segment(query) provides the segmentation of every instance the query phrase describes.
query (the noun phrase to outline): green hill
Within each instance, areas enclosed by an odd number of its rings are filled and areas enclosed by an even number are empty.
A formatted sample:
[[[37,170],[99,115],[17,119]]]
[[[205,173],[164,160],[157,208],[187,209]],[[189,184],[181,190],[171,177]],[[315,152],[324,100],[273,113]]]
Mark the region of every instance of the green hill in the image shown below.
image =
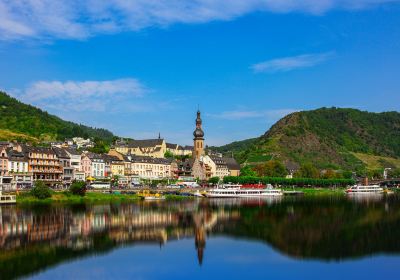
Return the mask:
[[[62,140],[66,138],[76,137],[91,138],[99,139],[110,144],[114,136],[110,131],[104,129],[94,128],[63,120],[37,108],[23,103],[11,97],[4,92],[0,92],[0,140],[14,140],[39,141]]]
[[[260,162],[265,161],[273,157],[285,161],[290,161],[300,164],[311,163],[320,168],[334,168],[353,169],[370,167],[373,163],[374,167],[399,167],[400,149],[400,113],[396,112],[372,113],[351,109],[329,108],[322,108],[317,110],[292,113],[279,121],[274,125],[263,135],[255,140],[251,140],[250,145],[246,145],[246,142],[237,143],[233,146],[229,145],[217,148],[217,150],[227,152],[230,146],[239,162]]]

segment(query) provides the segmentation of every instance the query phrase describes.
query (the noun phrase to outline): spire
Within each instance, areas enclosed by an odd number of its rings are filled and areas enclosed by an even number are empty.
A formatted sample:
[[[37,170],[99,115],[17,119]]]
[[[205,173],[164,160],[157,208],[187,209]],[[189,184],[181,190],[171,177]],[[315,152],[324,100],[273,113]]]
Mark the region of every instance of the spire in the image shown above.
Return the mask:
[[[159,131],[158,139],[161,139],[161,136]]]
[[[197,111],[197,116],[195,121],[196,127],[196,128],[193,134],[196,140],[197,139],[202,139],[204,137],[204,133],[202,129],[202,122],[201,115],[200,111]]]

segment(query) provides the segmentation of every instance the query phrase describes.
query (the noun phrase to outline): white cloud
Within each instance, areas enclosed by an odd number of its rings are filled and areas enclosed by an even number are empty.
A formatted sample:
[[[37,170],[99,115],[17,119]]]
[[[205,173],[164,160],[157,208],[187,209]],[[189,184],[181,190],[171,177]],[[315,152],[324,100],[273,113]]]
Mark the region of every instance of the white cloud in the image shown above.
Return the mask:
[[[228,120],[241,120],[245,119],[264,118],[275,120],[279,119],[291,113],[299,111],[300,110],[294,109],[276,109],[276,110],[254,111],[239,110],[231,111],[225,111],[221,113],[217,114],[207,114],[207,116],[214,118]]]
[[[332,57],[332,52],[327,53],[317,54],[305,54],[296,56],[279,58],[274,59],[262,62],[255,64],[250,67],[255,73],[267,72],[271,73],[276,72],[284,72],[302,68],[306,68],[314,66],[322,63]]]
[[[103,81],[38,81],[30,85],[24,90],[12,90],[11,92],[23,101],[53,111],[64,111],[68,112],[77,111],[77,112],[86,110],[98,112],[114,110],[119,107],[127,107],[131,108],[134,104],[133,100],[144,95],[148,90],[141,82],[133,78],[122,79]]]
[[[376,5],[393,2],[399,2],[400,0],[266,0],[135,0],[114,0],[106,1],[90,0],[86,1],[78,0],[16,0],[12,1],[0,0],[0,39],[6,40],[20,38],[41,38],[45,37],[56,38],[82,39],[101,33],[111,33],[140,30],[147,27],[158,26],[166,26],[176,23],[201,23],[219,20],[231,20],[249,13],[259,11],[281,13],[301,12],[319,15],[331,10],[340,9],[347,10],[367,8]]]

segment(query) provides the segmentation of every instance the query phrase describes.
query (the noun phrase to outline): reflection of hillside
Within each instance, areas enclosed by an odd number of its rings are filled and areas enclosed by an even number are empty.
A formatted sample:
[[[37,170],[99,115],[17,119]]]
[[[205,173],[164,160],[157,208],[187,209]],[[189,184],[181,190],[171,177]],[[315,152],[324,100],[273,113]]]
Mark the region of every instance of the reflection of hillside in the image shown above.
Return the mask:
[[[368,201],[368,208],[366,205],[338,199],[303,200],[295,202],[283,202],[277,207],[242,208],[240,212],[242,219],[236,226],[225,230],[226,234],[258,239],[265,241],[285,254],[298,258],[310,258],[328,260],[338,260],[363,256],[380,253],[400,253],[400,243],[398,239],[400,232],[400,206],[396,198],[385,202],[379,201],[374,202]]]
[[[396,253],[400,252],[400,243],[397,239],[400,233],[400,204],[395,196],[384,201],[355,202],[343,199],[327,199],[268,201],[223,200],[172,202],[149,204],[134,204],[83,206],[77,208],[55,207],[35,209],[20,209],[12,206],[0,207],[0,271],[2,279],[30,274],[68,259],[81,257],[90,254],[106,252],[124,244],[149,243],[161,246],[172,239],[193,238],[200,265],[206,255],[206,240],[208,235],[225,235],[265,241],[285,254],[298,258],[314,258],[327,260],[351,258],[383,252]]]

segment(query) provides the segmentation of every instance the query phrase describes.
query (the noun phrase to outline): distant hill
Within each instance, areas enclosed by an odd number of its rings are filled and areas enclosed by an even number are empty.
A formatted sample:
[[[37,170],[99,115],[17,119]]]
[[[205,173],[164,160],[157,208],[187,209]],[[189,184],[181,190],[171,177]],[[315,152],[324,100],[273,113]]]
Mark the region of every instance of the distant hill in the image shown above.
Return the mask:
[[[13,140],[38,141],[64,140],[66,138],[78,137],[99,139],[105,142],[109,143],[113,140],[114,134],[105,129],[94,128],[79,124],[63,120],[60,118],[30,105],[25,104],[11,97],[4,92],[0,91],[0,140]]]
[[[292,113],[280,120],[268,130],[265,134],[258,138],[237,142],[217,148],[218,151],[228,152],[230,150],[240,162],[262,162],[273,158],[277,158],[283,161],[291,161],[299,164],[312,163],[320,168],[337,168],[347,169],[387,167],[400,167],[400,113],[396,112],[373,113],[352,109],[330,108],[322,108],[315,110]]]

